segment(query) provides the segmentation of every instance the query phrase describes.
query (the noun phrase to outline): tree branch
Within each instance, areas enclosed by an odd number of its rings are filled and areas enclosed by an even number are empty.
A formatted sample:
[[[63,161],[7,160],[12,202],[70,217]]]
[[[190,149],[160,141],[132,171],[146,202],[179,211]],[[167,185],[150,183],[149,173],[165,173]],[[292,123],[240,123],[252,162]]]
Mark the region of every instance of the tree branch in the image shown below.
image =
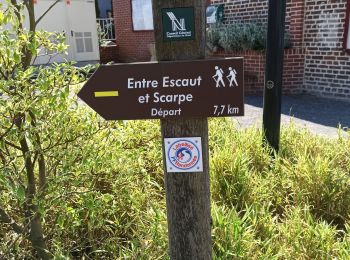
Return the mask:
[[[90,134],[79,134],[75,136],[70,139],[66,139],[66,140],[62,142],[60,141],[64,138],[62,137],[60,137],[58,141],[54,144],[52,144],[43,149],[44,153],[45,152],[59,146],[66,145],[70,143],[74,142],[79,139],[79,138],[92,136],[96,134],[100,131],[106,129],[104,128],[100,128]]]
[[[4,143],[18,150],[22,151],[22,148],[10,142],[5,140],[4,142],[6,142]]]
[[[38,154],[38,158],[39,176],[39,188],[42,192],[45,190],[46,184],[46,167],[45,158],[43,154],[41,140],[40,135],[36,132],[34,133],[37,144],[38,148],[39,146],[39,150],[35,155],[35,159]],[[31,125],[35,128],[37,124],[36,123],[36,118],[35,114],[31,111],[29,109],[29,114],[32,120],[31,121]],[[35,164],[35,160],[33,160],[33,165]]]
[[[29,27],[30,37],[29,41],[32,42],[35,38],[36,29],[35,18],[34,4],[32,0],[25,0],[24,3],[27,9],[29,17]],[[21,51],[23,59],[22,58],[22,62],[23,70],[26,70],[30,65],[32,58],[33,54],[24,44],[22,51]],[[12,0],[10,1],[15,1],[16,3],[16,0]]]
[[[21,235],[25,233],[24,230],[24,228],[15,222],[5,211],[1,206],[0,208],[0,222],[7,224],[9,224],[14,231],[18,234],[22,234]]]
[[[18,0],[11,0],[11,3],[16,9],[15,13],[19,23],[19,29],[22,30],[23,28],[23,26],[21,20],[21,16],[20,7],[17,1]]]
[[[2,162],[2,163],[4,166],[8,163],[7,162],[2,150],[0,148],[0,158]]]
[[[0,141],[8,134],[14,125],[14,120],[12,120],[12,123],[10,127],[1,135],[0,136]]]
[[[59,1],[60,3],[60,0],[56,0],[41,16],[35,21],[35,28],[39,23],[47,14]]]

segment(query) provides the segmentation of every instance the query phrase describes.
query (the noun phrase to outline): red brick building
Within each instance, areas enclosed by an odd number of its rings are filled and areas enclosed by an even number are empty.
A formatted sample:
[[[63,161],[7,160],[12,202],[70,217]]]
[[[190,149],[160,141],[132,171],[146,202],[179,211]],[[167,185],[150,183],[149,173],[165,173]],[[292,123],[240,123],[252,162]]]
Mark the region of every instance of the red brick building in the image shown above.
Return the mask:
[[[290,34],[292,48],[285,50],[284,73],[284,93],[300,93],[304,92],[346,100],[350,100],[350,52],[346,50],[346,43],[349,20],[346,14],[350,12],[350,0],[287,0],[287,7],[286,28]],[[151,56],[149,45],[154,42],[153,31],[137,31],[133,30],[131,0],[113,0],[117,41],[119,48],[119,59],[124,62],[149,60]],[[225,23],[229,24],[239,21],[258,21],[263,23],[267,22],[268,0],[212,0],[212,4],[225,4]],[[255,94],[263,92],[265,53],[260,51],[246,51],[237,53],[221,53],[215,55],[222,56],[245,56],[245,69],[246,93]]]
[[[113,0],[113,6],[115,21],[115,29],[117,37],[117,43],[119,51],[119,60],[123,62],[144,61],[149,61],[151,57],[150,50],[150,44],[154,43],[154,34],[153,30],[135,31],[133,27],[132,14],[132,9],[131,0]]]

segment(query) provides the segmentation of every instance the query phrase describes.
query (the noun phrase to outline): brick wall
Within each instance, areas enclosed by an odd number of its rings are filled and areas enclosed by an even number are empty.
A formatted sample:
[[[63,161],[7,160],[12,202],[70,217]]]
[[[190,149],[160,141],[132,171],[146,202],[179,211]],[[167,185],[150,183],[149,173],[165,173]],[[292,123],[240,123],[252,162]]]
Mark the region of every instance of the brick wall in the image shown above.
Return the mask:
[[[288,0],[287,2],[286,13],[286,26],[287,32],[289,32],[292,43],[293,48],[301,48],[303,44],[303,31],[304,19],[305,1],[303,0]]]
[[[245,85],[245,94],[249,95],[253,95],[262,94],[263,90],[265,74],[265,51],[241,51],[243,52],[225,53],[217,53],[213,56],[219,57],[223,57],[240,56],[244,57],[244,67],[245,73],[244,77]],[[303,82],[304,62],[304,51],[300,48],[295,49],[289,49],[285,50],[284,55],[283,91],[284,94],[296,94],[301,92]]]
[[[212,0],[212,4],[225,4],[225,24],[230,24],[238,21],[251,22],[255,22],[261,24],[267,24],[268,12],[268,0]],[[290,37],[292,41],[294,47],[301,47],[302,45],[303,26],[304,10],[305,0],[287,0],[286,7],[286,31],[290,33]]]
[[[350,54],[345,52],[342,48],[344,28],[346,5],[347,0],[306,0],[305,13],[304,43],[305,49],[305,62],[304,85],[304,91],[310,93],[324,96],[350,100]]]
[[[257,0],[253,1],[245,0],[211,0],[212,4],[225,4],[225,23],[228,24],[233,23],[237,21],[254,21],[260,23],[267,23],[268,0]]]
[[[132,18],[131,4],[131,0],[113,0],[113,8],[115,20],[115,28],[117,40],[117,44],[119,48],[119,60],[123,62],[144,61],[149,61],[151,57],[149,49],[149,44],[154,43],[154,31],[133,31]]]
[[[306,1],[298,0],[287,0],[286,27],[287,31],[289,31],[293,47],[291,53],[285,52],[284,75],[284,91],[291,89],[295,91],[302,89],[304,92],[333,98],[350,100],[350,53],[346,53],[342,48],[344,33],[344,26],[346,11],[346,7],[348,0],[310,0]],[[212,0],[214,4],[225,3],[225,9],[226,23],[233,23],[238,20],[251,21],[266,22],[267,16],[268,0]],[[242,53],[246,60],[246,70],[248,75],[246,79],[248,91],[259,92],[256,85],[263,85],[263,70],[264,56],[252,58],[250,54]],[[250,75],[255,71],[257,79],[253,82],[254,77]]]
[[[103,64],[105,64],[109,62],[119,62],[118,51],[118,47],[117,45],[113,45],[111,46],[101,46],[100,49],[100,62]]]
[[[301,92],[303,83],[304,63],[303,34],[304,0],[287,0],[286,21],[286,29],[289,33],[292,44],[292,49],[285,50],[284,63],[283,88],[283,93],[288,94],[297,93]],[[263,24],[267,24],[268,8],[268,0],[228,0],[212,0],[213,4],[217,4],[221,3],[225,4],[225,23],[230,24],[238,21],[255,22]],[[222,54],[217,54],[214,56],[243,56],[245,60],[245,88],[246,94],[260,94],[263,92],[265,69],[265,52],[248,51]]]
[[[346,53],[342,49],[346,3],[350,0],[287,0],[286,27],[292,42],[292,49],[285,50],[284,75],[284,93],[295,93],[302,91],[314,94],[350,100],[350,53]],[[113,0],[116,22],[117,42],[119,46],[120,61],[150,60],[149,44],[154,42],[153,31],[147,32],[136,32],[132,31],[131,5],[129,0]],[[226,24],[238,21],[267,23],[268,0],[211,0],[213,4],[225,4]],[[245,64],[247,93],[259,93],[263,92],[265,55],[261,52],[248,51],[239,53],[225,54],[219,54],[219,56],[230,56],[235,55],[245,57]]]

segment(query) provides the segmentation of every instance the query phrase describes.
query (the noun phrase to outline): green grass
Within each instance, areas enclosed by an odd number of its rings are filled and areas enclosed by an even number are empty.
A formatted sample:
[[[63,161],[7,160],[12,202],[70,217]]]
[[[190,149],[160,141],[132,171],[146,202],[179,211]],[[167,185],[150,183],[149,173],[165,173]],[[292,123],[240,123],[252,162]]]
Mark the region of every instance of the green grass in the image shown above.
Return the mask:
[[[240,130],[230,127],[227,121],[217,124],[211,122],[211,129],[211,186],[214,212],[223,212],[215,218],[221,220],[217,226],[220,236],[213,238],[216,243],[224,246],[214,247],[217,259],[350,259],[350,235],[349,231],[350,207],[350,138],[340,138],[333,140],[326,139],[315,136],[305,130],[298,130],[292,126],[282,130],[280,154],[274,159],[268,158],[269,151],[263,148],[260,131],[254,129]],[[227,256],[229,251],[231,256]]]
[[[268,150],[262,146],[261,133],[258,129],[237,129],[229,119],[211,119],[210,124],[210,155],[212,230],[214,259],[350,259],[350,138],[326,139],[315,136],[305,130],[300,130],[293,127],[282,129],[280,154],[271,160]],[[59,177],[51,180],[45,203],[42,203],[45,230],[51,251],[59,259],[81,258],[92,259],[167,259],[167,229],[159,121],[135,121],[124,124],[113,124],[113,130],[105,130],[95,135],[92,139],[81,142],[73,149],[68,149],[60,154],[62,162],[58,168]],[[18,239],[9,254],[15,258],[30,257],[30,247],[24,239]],[[13,238],[8,228],[0,227],[7,235],[3,237],[4,243],[0,247],[0,253]]]

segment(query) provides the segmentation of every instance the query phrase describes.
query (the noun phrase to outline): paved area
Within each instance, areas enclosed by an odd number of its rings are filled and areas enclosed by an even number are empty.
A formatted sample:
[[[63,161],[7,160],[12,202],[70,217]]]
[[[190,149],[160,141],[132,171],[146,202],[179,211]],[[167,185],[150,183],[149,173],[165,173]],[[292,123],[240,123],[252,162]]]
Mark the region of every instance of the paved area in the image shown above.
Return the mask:
[[[298,95],[294,96],[282,96],[282,110],[281,125],[287,125],[293,122],[296,126],[309,129],[313,133],[323,136],[333,138],[338,136],[338,127],[341,126],[341,134],[345,136],[347,135],[346,131],[350,131],[350,102],[339,101],[306,95]],[[253,126],[262,127],[262,118],[263,96],[247,96],[245,99],[245,117],[238,117],[233,119],[243,128]]]

